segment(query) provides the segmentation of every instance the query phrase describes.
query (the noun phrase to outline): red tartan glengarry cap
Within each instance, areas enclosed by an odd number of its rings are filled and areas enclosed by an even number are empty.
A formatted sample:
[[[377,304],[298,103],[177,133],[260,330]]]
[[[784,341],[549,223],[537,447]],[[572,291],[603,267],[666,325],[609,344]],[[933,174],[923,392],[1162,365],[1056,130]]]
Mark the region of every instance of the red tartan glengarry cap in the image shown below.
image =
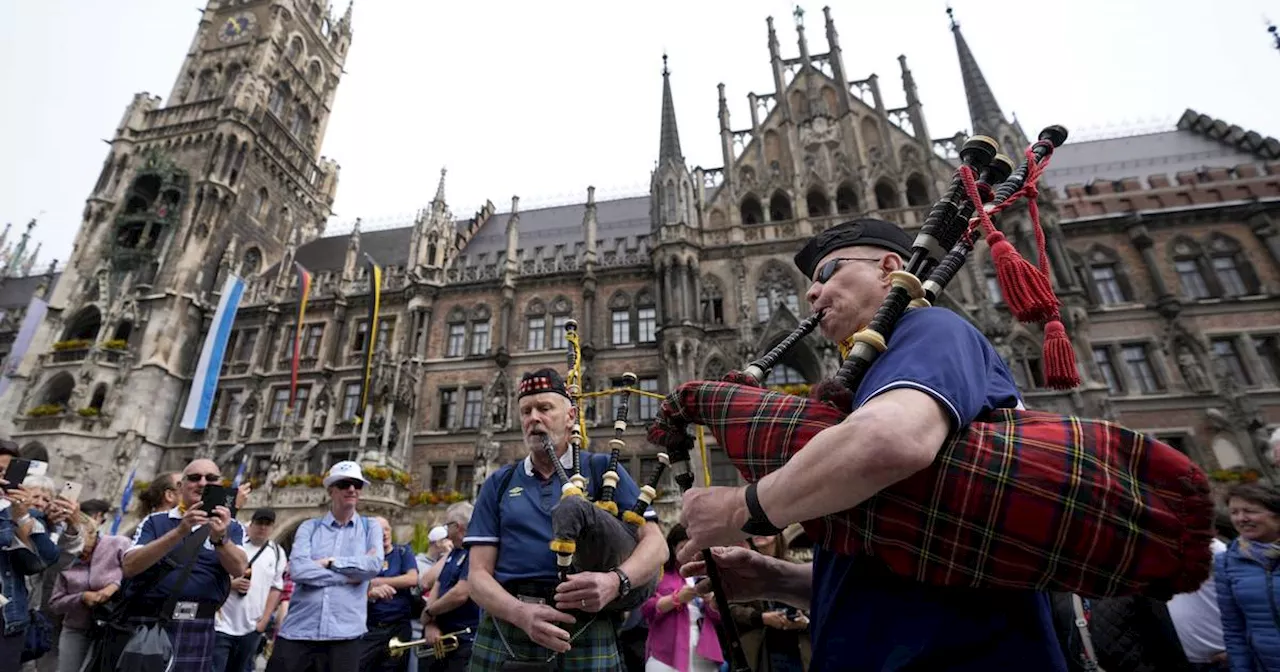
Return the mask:
[[[529,395],[545,393],[555,393],[570,398],[568,391],[562,378],[554,369],[546,368],[524,374],[519,384],[518,399]]]

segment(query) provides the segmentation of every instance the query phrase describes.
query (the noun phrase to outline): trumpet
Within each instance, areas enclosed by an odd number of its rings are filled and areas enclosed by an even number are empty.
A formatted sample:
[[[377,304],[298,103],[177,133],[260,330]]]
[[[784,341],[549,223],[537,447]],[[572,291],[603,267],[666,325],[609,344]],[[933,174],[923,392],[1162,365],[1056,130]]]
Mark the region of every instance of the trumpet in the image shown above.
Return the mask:
[[[458,631],[442,635],[432,644],[426,644],[426,638],[404,642],[395,637],[391,639],[388,645],[391,658],[397,658],[412,650],[418,658],[430,658],[441,659],[447,654],[459,648],[460,644],[460,637],[472,633],[471,627]]]

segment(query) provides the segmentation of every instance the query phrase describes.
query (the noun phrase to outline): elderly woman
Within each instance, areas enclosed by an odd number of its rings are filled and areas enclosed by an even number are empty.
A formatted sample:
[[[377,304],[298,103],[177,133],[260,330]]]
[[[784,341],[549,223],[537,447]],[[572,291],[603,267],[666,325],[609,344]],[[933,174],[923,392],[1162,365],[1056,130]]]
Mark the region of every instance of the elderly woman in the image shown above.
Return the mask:
[[[1227,494],[1227,503],[1232,523],[1239,535],[1215,561],[1214,575],[1222,623],[1224,640],[1232,672],[1253,672],[1257,670],[1280,670],[1280,617],[1276,606],[1280,598],[1280,581],[1274,581],[1274,574],[1280,567],[1280,489],[1256,484],[1240,484],[1232,487]]]
[[[64,618],[59,644],[58,672],[76,672],[81,669],[90,643],[91,607],[104,603],[119,590],[122,579],[122,561],[124,552],[130,545],[130,538],[116,535],[100,535],[92,519],[81,515],[79,527],[84,540],[83,549],[66,569],[61,572],[55,582],[50,601],[50,610]]]

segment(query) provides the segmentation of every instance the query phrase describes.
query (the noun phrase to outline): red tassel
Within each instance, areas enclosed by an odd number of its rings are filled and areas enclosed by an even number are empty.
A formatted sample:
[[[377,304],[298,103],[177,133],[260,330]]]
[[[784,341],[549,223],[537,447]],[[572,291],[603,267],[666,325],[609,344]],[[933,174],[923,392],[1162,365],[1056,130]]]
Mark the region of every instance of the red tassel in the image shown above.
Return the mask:
[[[1058,304],[1048,280],[1043,273],[1020,255],[998,230],[992,230],[985,238],[991,250],[992,260],[1003,297],[1015,319],[1023,323],[1044,322],[1057,312]]]
[[[1071,389],[1077,387],[1081,382],[1072,343],[1066,335],[1065,327],[1055,313],[1044,326],[1043,367],[1047,386],[1054,389]]]

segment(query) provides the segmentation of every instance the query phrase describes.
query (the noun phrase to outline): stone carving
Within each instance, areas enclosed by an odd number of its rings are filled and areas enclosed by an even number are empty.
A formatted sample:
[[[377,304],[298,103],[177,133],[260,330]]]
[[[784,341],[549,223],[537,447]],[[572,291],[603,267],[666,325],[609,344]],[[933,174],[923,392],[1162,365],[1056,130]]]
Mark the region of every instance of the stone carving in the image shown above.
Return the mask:
[[[1181,374],[1189,389],[1198,392],[1205,393],[1212,391],[1212,383],[1201,364],[1199,359],[1185,342],[1181,342],[1177,345],[1176,357]]]
[[[315,401],[312,416],[312,425],[313,431],[322,432],[325,428],[329,412],[330,402],[330,394],[328,385],[322,385],[321,390]]]
[[[833,123],[830,119],[824,116],[816,116],[800,127],[800,141],[803,146],[808,147],[823,144],[840,144],[840,130],[838,125]]]
[[[494,429],[501,430],[505,430],[507,426],[508,394],[507,396],[505,381],[500,378],[494,385],[491,393],[490,408],[491,423]]]
[[[247,398],[241,407],[239,412],[240,418],[238,425],[238,435],[242,437],[249,435],[252,430],[259,403],[259,392],[255,390],[249,393]]]

